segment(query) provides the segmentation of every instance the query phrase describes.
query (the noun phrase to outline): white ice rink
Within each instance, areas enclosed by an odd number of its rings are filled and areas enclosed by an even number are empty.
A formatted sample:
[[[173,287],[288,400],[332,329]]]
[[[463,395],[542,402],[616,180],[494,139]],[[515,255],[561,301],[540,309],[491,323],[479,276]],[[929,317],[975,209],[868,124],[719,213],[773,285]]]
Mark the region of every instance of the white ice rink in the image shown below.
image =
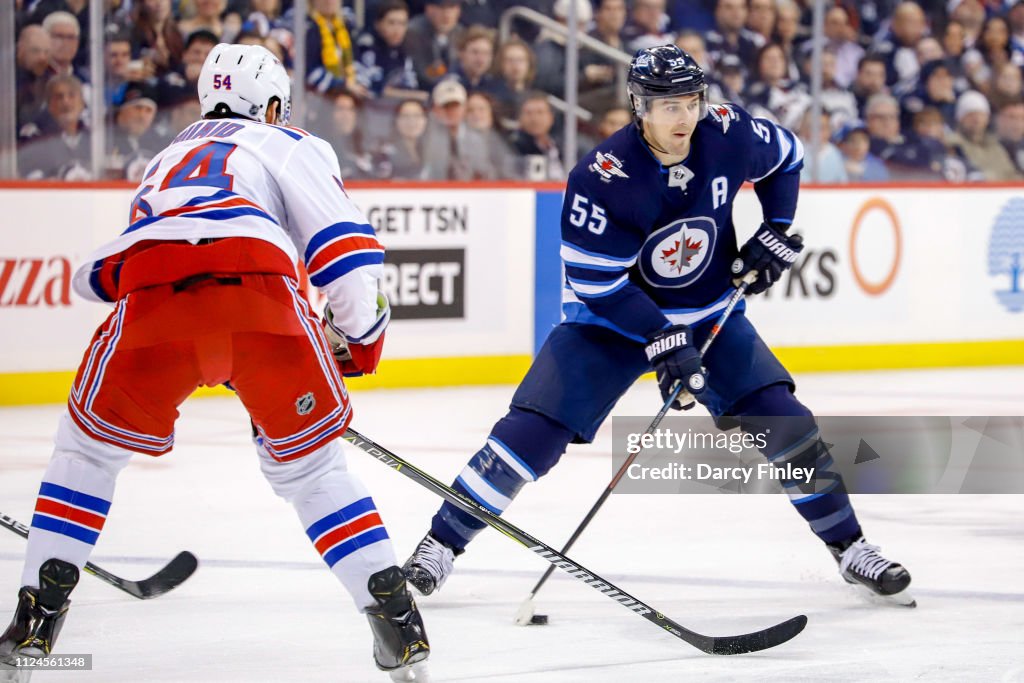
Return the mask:
[[[804,612],[810,623],[798,638],[773,650],[728,658],[703,654],[558,571],[539,596],[539,611],[550,614],[550,626],[513,627],[513,613],[547,565],[517,544],[488,529],[456,563],[456,572],[439,595],[419,600],[433,648],[430,668],[434,681],[547,682],[742,680],[832,681],[1024,681],[1024,496],[859,496],[853,500],[868,538],[913,572],[917,610],[871,605],[840,580],[833,560],[784,498],[775,496],[611,496],[570,556],[690,628],[716,636],[751,631]],[[205,399],[185,404],[174,452],[157,460],[139,455],[120,477],[116,498],[92,561],[122,576],[141,579],[183,548],[199,556],[200,570],[178,590],[148,602],[136,600],[84,574],[57,651],[94,654],[92,672],[36,673],[33,682],[240,681],[386,681],[372,664],[368,626],[313,550],[290,506],[275,497],[259,473],[242,406],[232,399]],[[799,397],[819,414],[910,415],[1019,415],[1024,413],[1024,367],[977,370],[813,375],[799,377]],[[359,392],[355,384],[355,428],[448,483],[504,411],[513,388]],[[611,479],[610,422],[590,447],[573,446],[553,473],[524,490],[507,517],[552,546],[560,546]],[[0,511],[28,522],[61,407],[0,409]],[[349,464],[371,488],[402,562],[425,531],[440,499],[359,451],[348,448]],[[24,540],[0,528],[0,629],[11,615],[20,578]],[[659,401],[655,384],[642,381],[619,404],[616,415],[652,415]]]

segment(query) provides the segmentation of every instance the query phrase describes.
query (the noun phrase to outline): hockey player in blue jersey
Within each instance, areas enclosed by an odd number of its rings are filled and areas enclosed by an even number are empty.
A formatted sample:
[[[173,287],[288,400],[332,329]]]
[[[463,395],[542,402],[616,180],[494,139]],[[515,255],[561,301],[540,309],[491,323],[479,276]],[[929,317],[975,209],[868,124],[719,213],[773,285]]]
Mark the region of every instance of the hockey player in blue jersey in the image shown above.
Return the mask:
[[[570,173],[563,205],[561,257],[564,263],[563,322],[553,329],[512,399],[508,413],[495,424],[484,447],[472,457],[452,487],[500,515],[525,484],[545,475],[559,460],[568,444],[590,442],[618,399],[644,373],[655,370],[664,401],[674,386],[707,369],[705,388],[695,395],[716,419],[780,416],[761,452],[774,463],[816,467],[817,477],[835,480],[823,492],[790,494],[790,501],[836,558],[843,578],[908,606],[910,573],[866,542],[839,475],[828,471],[831,460],[811,412],[794,397],[794,381],[738,307],[704,357],[698,351],[735,287],[735,278],[757,273],[747,293],[763,293],[794,263],[803,247],[798,236],[788,233],[796,209],[803,148],[793,133],[768,120],[753,118],[737,105],[707,105],[704,72],[687,53],[672,45],[637,51],[627,81],[634,121],[597,146]],[[454,560],[485,525],[446,501],[433,518],[431,528],[404,566],[407,578],[423,595],[438,590],[452,570]],[[732,202],[744,181],[752,181],[765,220],[744,246],[738,247],[732,220]],[[738,258],[743,268],[731,270]]]

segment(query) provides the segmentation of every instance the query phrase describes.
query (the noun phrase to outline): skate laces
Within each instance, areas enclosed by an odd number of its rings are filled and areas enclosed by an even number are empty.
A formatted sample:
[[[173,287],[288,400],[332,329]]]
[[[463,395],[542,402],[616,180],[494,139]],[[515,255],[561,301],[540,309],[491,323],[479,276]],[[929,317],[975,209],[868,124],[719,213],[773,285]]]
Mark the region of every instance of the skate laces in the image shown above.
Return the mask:
[[[867,543],[863,538],[849,546],[846,551],[841,554],[840,569],[843,573],[849,570],[871,579],[875,579],[884,571],[894,563],[888,560],[879,554],[879,547]]]
[[[427,535],[419,545],[415,552],[414,565],[424,569],[434,577],[439,586],[453,569],[454,555],[452,550],[437,540],[433,536]]]

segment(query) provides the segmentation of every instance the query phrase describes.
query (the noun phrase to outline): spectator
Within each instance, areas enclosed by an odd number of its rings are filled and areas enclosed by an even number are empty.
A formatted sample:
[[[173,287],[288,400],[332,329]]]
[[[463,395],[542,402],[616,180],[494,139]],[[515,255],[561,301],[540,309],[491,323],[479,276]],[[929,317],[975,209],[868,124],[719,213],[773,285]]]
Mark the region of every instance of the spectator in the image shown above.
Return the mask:
[[[969,161],[982,172],[986,181],[1005,181],[1018,180],[1022,177],[1015,167],[1009,155],[996,136],[988,130],[991,111],[987,99],[978,91],[967,91],[958,98],[956,109],[957,130],[948,137],[949,144],[959,146],[963,151]]]
[[[968,160],[959,146],[947,144],[947,130],[941,113],[937,108],[928,106],[916,113],[911,122],[912,137],[916,139],[922,147],[932,150],[933,166],[945,181],[960,183],[970,180],[975,181],[984,180],[983,176]]]
[[[611,108],[605,111],[601,117],[597,129],[598,142],[605,140],[622,128],[628,125],[632,122],[632,114],[630,110],[620,106]]]
[[[947,12],[950,20],[957,23],[963,28],[964,40],[963,44],[965,49],[974,46],[979,36],[986,17],[986,11],[983,0],[948,0]]]
[[[739,58],[734,55],[724,55],[720,61],[715,72],[716,76],[709,78],[708,93],[709,101],[717,103],[731,102],[746,107],[746,103],[744,94],[747,90],[746,83],[746,71],[740,62]]]
[[[762,37],[765,43],[771,42],[774,35],[777,12],[776,0],[748,0],[748,14],[746,24],[746,28]]]
[[[410,22],[406,42],[406,50],[416,69],[417,80],[421,87],[431,88],[451,70],[455,62],[455,46],[463,29],[459,25],[461,6],[459,0],[427,0],[423,15],[415,16]]]
[[[777,0],[777,12],[773,42],[779,44],[784,50],[791,65],[795,66],[798,47],[807,39],[807,29],[801,24],[800,19],[801,10],[794,0]],[[791,70],[789,77],[794,80],[800,79],[800,74]]]
[[[1006,15],[1011,31],[1011,42],[1014,49],[1019,52],[1024,52],[1024,3],[1018,1],[1012,3]]]
[[[166,141],[161,139],[153,129],[157,108],[154,91],[146,83],[133,82],[128,83],[115,103],[114,126],[108,140],[108,148],[106,166],[109,177],[138,183],[142,180],[146,167],[155,155],[160,152]]]
[[[908,94],[916,87],[920,66],[917,59],[916,46],[927,30],[926,18],[921,6],[914,2],[907,0],[898,5],[893,13],[889,31],[875,46],[875,52],[884,58],[886,66],[886,83],[892,93],[898,97]]]
[[[494,92],[497,105],[499,118],[503,120],[514,121],[522,102],[530,91],[537,71],[536,57],[530,46],[520,39],[513,37],[503,43],[498,51],[496,65],[498,77]]]
[[[522,170],[520,177],[530,181],[563,180],[567,175],[562,158],[560,144],[553,135],[555,116],[546,94],[538,92],[530,94],[523,102],[519,115],[519,129],[511,137],[512,146],[520,161]]]
[[[860,60],[856,77],[852,85],[851,90],[857,102],[858,109],[862,119],[866,120],[866,103],[873,95],[888,93],[888,89],[886,85],[886,72],[885,61],[880,57],[868,54]]]
[[[390,177],[397,179],[407,179],[420,180],[425,179],[425,133],[427,129],[427,113],[424,104],[416,99],[409,99],[400,103],[395,113],[393,133],[384,149],[390,169]]]
[[[827,47],[835,54],[835,70],[834,81],[840,88],[848,88],[855,78],[857,73],[859,62],[865,53],[863,48],[857,43],[857,33],[851,22],[850,11],[845,5],[836,5],[828,9],[825,17],[824,32],[827,39]]]
[[[435,86],[431,95],[433,106],[433,119],[427,138],[425,156],[426,178],[433,180],[457,180],[462,181],[496,178],[496,170],[488,163],[486,142],[482,135],[468,126],[465,121],[466,90],[456,79],[444,79]]]
[[[745,28],[747,16],[747,8],[745,0],[717,0],[715,12],[716,29],[707,33],[706,42],[708,53],[712,64],[717,65],[726,54],[737,56],[745,69],[753,71],[758,57],[758,50],[766,43],[761,36]]]
[[[209,53],[219,42],[215,34],[205,29],[201,29],[190,34],[178,68],[167,72],[159,79],[157,89],[157,100],[161,107],[170,109],[186,102],[198,99],[198,81],[201,69]]]
[[[836,183],[847,183],[848,179],[842,154],[838,148],[830,141],[831,137],[830,121],[827,112],[822,111],[820,117],[818,144],[816,157],[806,158],[800,175],[803,182]],[[813,111],[808,110],[802,118],[798,134],[803,142],[805,149],[812,149],[813,134],[811,123],[813,119]]]
[[[76,67],[83,70],[88,66],[89,57],[87,47],[89,43],[89,0],[28,0],[24,4],[28,13],[26,21],[17,25],[42,24],[47,16],[55,12],[62,11],[72,14],[78,23],[79,29],[78,51],[72,60]],[[107,16],[107,22],[116,21],[108,9]]]
[[[916,138],[910,140],[902,133],[900,121],[900,112],[897,100],[889,94],[879,93],[870,97],[865,107],[867,118],[867,126],[871,139],[870,151],[885,162],[890,173],[897,180],[938,180],[942,178],[943,160],[946,155],[945,149]]]
[[[715,74],[706,51],[706,45],[703,36],[699,33],[695,31],[687,29],[680,32],[677,36],[675,43],[678,47],[688,53],[701,67],[705,72],[705,78],[712,78]]]
[[[925,64],[932,61],[945,59],[946,57],[943,47],[939,40],[933,37],[928,36],[921,39],[918,43],[915,49],[918,63],[923,66]]]
[[[788,62],[782,47],[776,44],[767,44],[759,50],[755,60],[755,77],[748,87],[743,99],[754,116],[766,116],[791,129],[798,128],[802,117],[810,104],[810,97],[803,85],[788,78]]]
[[[342,179],[374,178],[374,162],[366,136],[366,126],[361,120],[364,114],[361,103],[353,94],[346,91],[339,91],[331,97],[331,121],[323,136],[334,148],[338,156]]]
[[[624,35],[630,54],[642,49],[674,42],[675,35],[668,31],[669,23],[669,18],[666,12],[666,0],[634,0],[632,10],[628,24],[624,29]]]
[[[843,162],[848,181],[852,183],[869,182],[884,182],[889,180],[889,174],[882,160],[870,152],[870,136],[864,124],[859,121],[852,121],[840,127],[833,137],[833,141],[839,148],[843,156]]]
[[[509,178],[514,176],[514,157],[500,127],[500,123],[496,121],[493,101],[489,95],[480,91],[469,93],[466,106],[466,122],[469,127],[483,135],[487,148],[487,154],[490,165],[497,171],[497,178]]]
[[[311,0],[307,34],[306,54],[307,86],[322,94],[345,89],[361,99],[370,93],[356,78],[354,51],[350,35],[341,13],[341,0]]]
[[[601,0],[594,15],[594,28],[589,35],[610,47],[625,52],[627,51],[626,40],[623,32],[626,20],[626,0]],[[616,74],[623,68],[621,64],[590,50],[580,52],[580,65],[581,71],[580,88],[583,92],[615,86]]]
[[[995,128],[996,135],[1019,173],[1024,173],[1024,99],[1005,100],[996,111]]]
[[[108,107],[112,105],[116,94],[126,83],[136,77],[131,67],[131,41],[126,33],[116,33],[107,38],[104,50],[104,100]],[[141,72],[138,77],[142,76]]]
[[[280,62],[285,63],[286,55],[284,48],[274,37],[270,36],[262,37],[257,33],[241,32],[236,39],[236,44],[249,45],[259,45],[264,47],[274,55]]]
[[[944,61],[932,61],[923,65],[921,71],[921,86],[913,93],[904,98],[901,103],[903,114],[902,123],[905,129],[910,127],[915,114],[930,106],[938,110],[947,128],[953,130],[956,124],[955,120],[956,96],[953,77],[948,63]]]
[[[45,106],[46,98],[45,92],[47,80],[53,75],[50,65],[51,42],[49,34],[38,25],[28,25],[20,32],[17,44],[16,94],[17,122],[19,130],[37,117]]]
[[[992,82],[992,86],[989,97],[994,109],[998,110],[1005,101],[1014,101],[1019,98],[1024,88],[1024,76],[1020,67],[1012,62],[1008,62],[999,69]]]
[[[291,30],[293,23],[282,20],[281,13],[281,0],[249,0],[249,13],[243,16],[239,30],[239,35],[235,40],[240,44],[242,34],[253,34],[263,39],[273,39],[278,45],[279,51],[285,45],[290,52],[294,37]]]
[[[418,83],[411,58],[405,52],[404,45],[409,19],[409,8],[403,0],[385,0],[377,5],[373,27],[362,34],[356,42],[356,71],[359,82],[376,97],[386,96],[403,99],[412,95],[409,91],[418,91]]]
[[[159,76],[179,65],[184,48],[184,40],[171,13],[171,0],[137,0],[132,6],[130,26],[133,49],[133,56],[148,62],[148,68]]]
[[[1019,67],[1024,61],[1020,53],[1016,53],[1011,49],[1009,26],[1003,17],[993,16],[984,23],[980,36],[974,47],[966,52],[963,58],[966,72],[974,88],[986,95],[991,92],[994,76],[1005,64],[1014,63]]]
[[[831,44],[823,49],[821,59],[822,83],[822,109],[829,115],[833,131],[848,122],[859,118],[859,113],[854,95],[847,89],[838,84],[835,77],[836,55]],[[809,72],[812,53],[808,53],[806,61],[807,67],[805,71]]]
[[[560,97],[564,96],[565,66],[565,50],[566,36],[559,32],[545,29],[540,34],[534,48],[538,64],[544,66],[536,72],[536,86],[543,91]],[[553,11],[554,17],[563,25],[567,25],[570,3],[575,1],[578,24],[582,34],[592,19],[592,7],[589,0],[555,0]]]
[[[83,83],[88,83],[88,78],[84,71],[76,67],[73,63],[79,48],[80,34],[80,28],[77,18],[69,12],[59,11],[47,16],[43,21],[42,27],[49,35],[51,43],[50,62],[51,70],[58,75],[73,75]]]
[[[458,62],[453,72],[453,77],[457,78],[466,89],[470,93],[480,90],[485,91],[494,91],[497,85],[496,80],[492,74],[495,49],[495,31],[481,26],[473,26],[462,32],[457,43],[457,58]]]
[[[240,22],[236,13],[230,14],[234,20],[231,25],[222,20],[228,5],[227,0],[195,0],[195,14],[191,18],[179,20],[178,27],[185,39],[198,29],[208,31],[218,37],[219,42],[232,42],[240,30]]]
[[[27,179],[89,180],[93,178],[91,167],[91,137],[81,118],[85,107],[81,82],[72,75],[53,76],[46,84],[46,106],[35,122],[25,127],[19,140],[18,165],[21,176]]]

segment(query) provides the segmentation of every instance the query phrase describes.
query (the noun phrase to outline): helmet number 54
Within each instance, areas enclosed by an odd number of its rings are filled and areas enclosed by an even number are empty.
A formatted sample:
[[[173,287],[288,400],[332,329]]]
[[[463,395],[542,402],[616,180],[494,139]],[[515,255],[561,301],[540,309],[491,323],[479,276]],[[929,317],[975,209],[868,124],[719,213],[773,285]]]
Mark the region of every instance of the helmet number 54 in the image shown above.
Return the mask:
[[[569,220],[574,227],[582,228],[585,224],[590,232],[600,235],[605,231],[607,220],[604,209],[596,204],[589,202],[587,198],[579,194],[574,194]]]
[[[231,90],[231,75],[213,74],[213,85],[214,89],[218,89]]]

